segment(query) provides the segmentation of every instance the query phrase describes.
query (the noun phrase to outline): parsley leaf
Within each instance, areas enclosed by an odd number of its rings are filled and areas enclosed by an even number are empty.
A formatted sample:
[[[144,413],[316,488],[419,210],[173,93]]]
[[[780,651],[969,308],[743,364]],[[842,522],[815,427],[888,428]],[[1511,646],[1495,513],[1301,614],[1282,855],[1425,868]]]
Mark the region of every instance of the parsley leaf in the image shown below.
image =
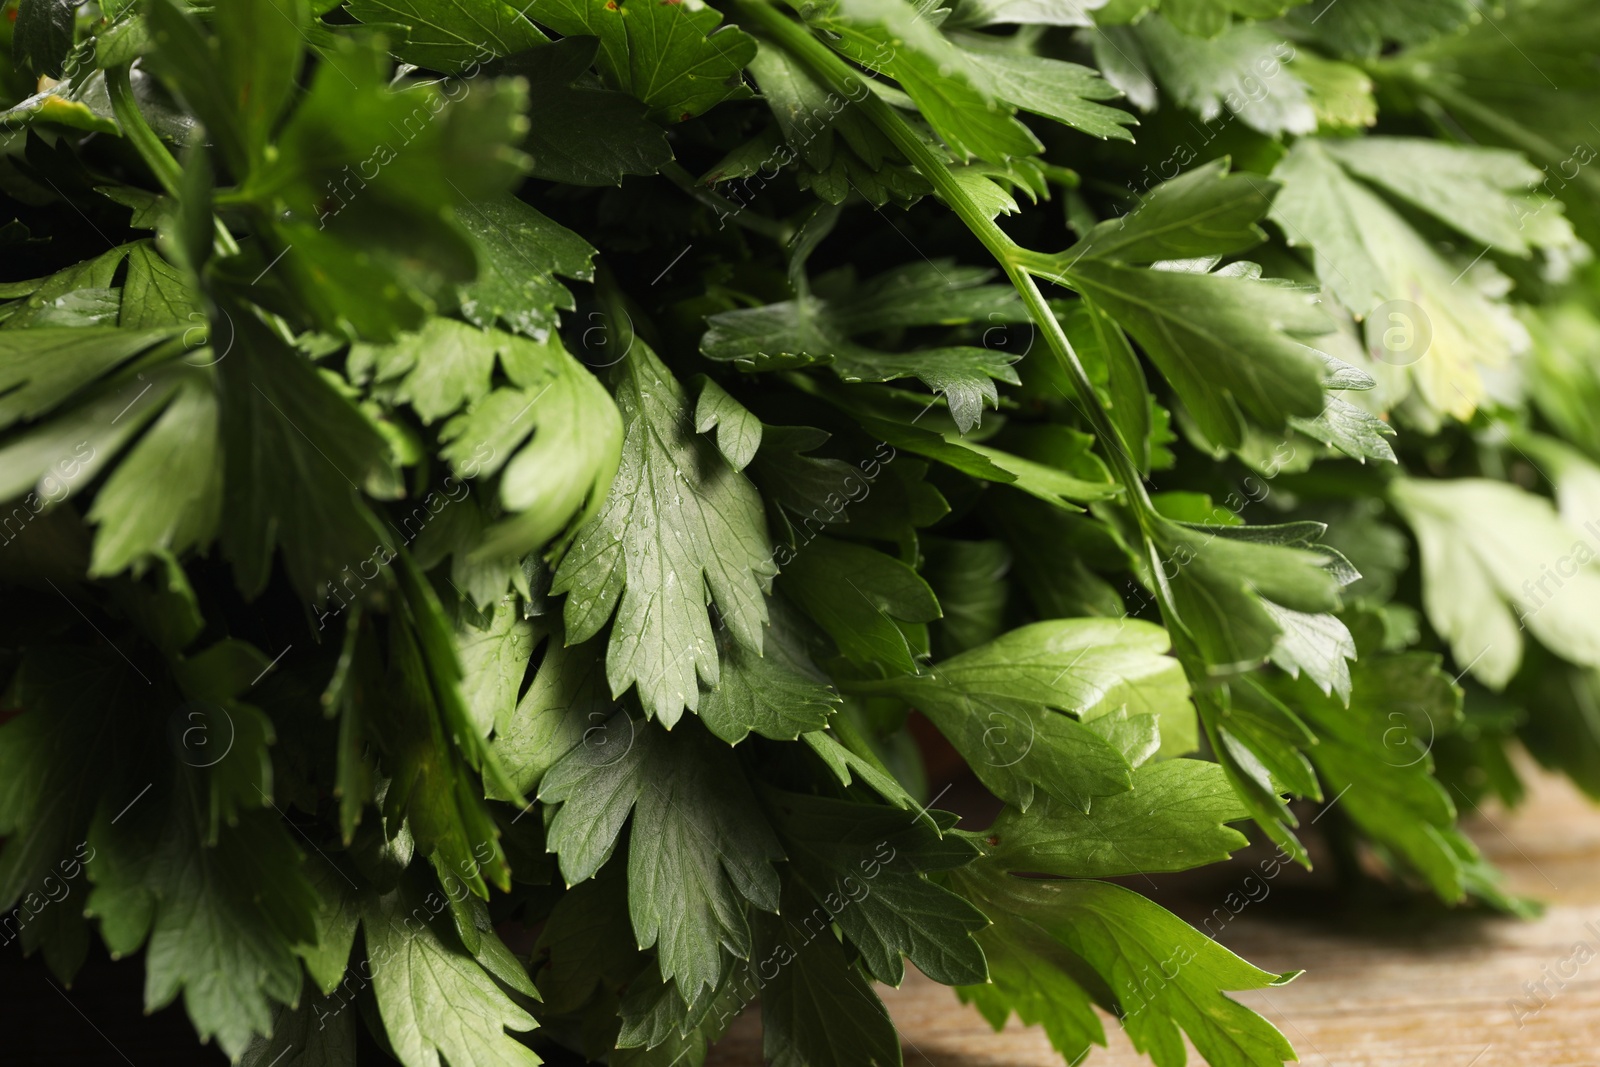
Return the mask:
[[[744,959],[751,951],[748,903],[770,912],[778,907],[779,883],[771,863],[784,857],[780,845],[756,806],[751,790],[730,751],[690,722],[669,733],[650,723],[634,724],[631,744],[579,745],[545,774],[538,793],[542,801],[561,804],[549,825],[549,847],[559,855],[562,874],[570,884],[590,878],[610,859],[631,810],[634,815],[628,846],[629,910],[640,946],[657,945],[663,979],[675,980],[686,997],[696,999],[703,987],[716,987],[723,973],[722,947]],[[626,738],[626,724],[607,731]]]
[[[867,806],[825,798],[773,793],[768,797],[795,881],[824,908],[862,956],[865,967],[878,980],[898,986],[904,978],[902,954],[935,981],[951,985],[981,982],[988,976],[983,954],[970,935],[989,921],[961,897],[924,876],[963,865],[978,853],[958,837],[944,837],[918,814],[881,806]]]
[[[618,696],[636,683],[645,712],[670,727],[700,702],[699,679],[712,686],[719,680],[718,658],[707,603],[713,599],[735,642],[759,651],[767,615],[765,596],[776,568],[767,549],[767,535],[758,492],[695,429],[693,407],[681,385],[648,347],[638,338],[616,372],[616,398],[625,424],[620,470],[597,516],[581,529],[556,572],[552,592],[568,594],[564,611],[569,642],[587,641],[616,612],[607,653],[607,678]]]
[[[1045,874],[1061,877],[1096,878],[1190,868],[1223,860],[1247,843],[1243,835],[1225,825],[1249,817],[1218,764],[1177,758],[1136,768],[1130,791],[1096,799],[1087,812],[1044,800],[1023,814],[1011,807],[1002,812],[985,836],[985,861],[1015,872]]]
[[[1124,755],[1093,728],[1095,720],[1119,708],[1180,723],[1192,715],[1187,700],[1188,688],[1177,660],[1166,657],[1167,635],[1159,628],[1133,620],[1070,619],[1036,623],[1015,629],[989,643],[936,664],[929,673],[870,683],[871,690],[894,693],[924,712],[966,758],[984,785],[1008,802],[1026,811],[1039,790],[1081,810],[1089,810],[1092,799],[1124,792],[1131,786],[1130,767]]]

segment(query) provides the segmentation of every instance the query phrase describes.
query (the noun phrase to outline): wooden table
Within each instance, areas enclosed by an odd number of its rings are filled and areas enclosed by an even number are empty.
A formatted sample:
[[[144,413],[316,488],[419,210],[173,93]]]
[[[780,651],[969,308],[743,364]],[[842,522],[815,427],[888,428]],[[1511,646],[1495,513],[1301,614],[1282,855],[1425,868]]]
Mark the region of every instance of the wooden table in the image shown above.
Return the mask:
[[[1600,1064],[1600,813],[1564,781],[1525,768],[1531,796],[1512,813],[1487,805],[1477,812],[1458,796],[1468,815],[1463,824],[1516,890],[1547,903],[1543,917],[1525,922],[1374,891],[1354,900],[1330,886],[1325,873],[1279,876],[1262,900],[1248,905],[1221,930],[1219,940],[1252,962],[1273,972],[1304,968],[1306,973],[1286,987],[1236,995],[1283,1029],[1308,1067],[1415,1067],[1595,1067]],[[1040,1030],[1010,1022],[999,1035],[947,990],[912,970],[902,988],[880,990],[902,1033],[906,1067],[1062,1067]],[[1175,878],[1127,881],[1192,922],[1212,911],[1249,871],[1227,865]],[[759,1019],[751,1010],[712,1052],[708,1067],[752,1067],[761,1063]],[[1095,1049],[1084,1067],[1127,1067],[1148,1063],[1108,1017],[1109,1049]],[[1545,991],[1532,996],[1523,983],[1543,984]]]

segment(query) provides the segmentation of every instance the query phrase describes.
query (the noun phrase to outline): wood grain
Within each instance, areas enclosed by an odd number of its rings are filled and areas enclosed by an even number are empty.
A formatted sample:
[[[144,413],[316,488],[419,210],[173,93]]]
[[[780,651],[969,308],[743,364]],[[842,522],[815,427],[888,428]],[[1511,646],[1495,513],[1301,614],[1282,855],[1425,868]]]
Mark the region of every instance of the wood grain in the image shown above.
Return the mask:
[[[1304,968],[1306,972],[1286,987],[1238,994],[1238,998],[1273,1021],[1293,1041],[1302,1063],[1316,1067],[1595,1067],[1600,1064],[1600,813],[1563,780],[1526,768],[1531,794],[1520,808],[1478,810],[1460,796],[1464,826],[1517,892],[1543,900],[1543,916],[1526,922],[1468,909],[1453,910],[1367,885],[1353,894],[1332,885],[1323,865],[1310,876],[1293,869],[1250,891],[1257,899],[1233,914],[1218,908],[1254,869],[1258,857],[1246,851],[1235,863],[1176,878],[1127,881],[1194,923],[1217,913],[1230,918],[1212,923],[1219,941],[1261,967],[1278,972]],[[901,988],[879,990],[901,1030],[906,1067],[1059,1067],[1063,1062],[1036,1028],[1022,1028],[1014,1019],[998,1034],[950,992],[912,971]],[[711,1054],[709,1067],[751,1067],[762,1062],[758,1012],[747,1012]],[[1126,1067],[1148,1063],[1107,1016],[1109,1047],[1092,1052],[1085,1067]]]

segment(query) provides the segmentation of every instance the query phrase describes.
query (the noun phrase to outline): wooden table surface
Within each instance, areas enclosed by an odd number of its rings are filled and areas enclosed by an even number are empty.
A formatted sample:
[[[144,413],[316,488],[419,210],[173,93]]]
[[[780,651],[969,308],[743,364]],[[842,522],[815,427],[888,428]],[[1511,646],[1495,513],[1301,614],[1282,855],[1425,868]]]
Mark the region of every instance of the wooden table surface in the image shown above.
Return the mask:
[[[1324,872],[1280,876],[1258,902],[1248,904],[1222,928],[1219,940],[1255,964],[1272,971],[1306,970],[1300,978],[1279,989],[1238,993],[1237,998],[1279,1025],[1308,1067],[1580,1067],[1600,1067],[1600,813],[1564,781],[1528,769],[1530,797],[1514,811],[1469,807],[1463,824],[1515,891],[1540,899],[1548,906],[1541,918],[1523,921],[1396,897],[1373,888],[1360,900],[1333,891]],[[1014,1019],[998,1034],[949,991],[909,969],[902,988],[879,990],[901,1030],[906,1067],[1060,1067],[1063,1063],[1037,1028],[1024,1028]],[[1213,911],[1252,869],[1225,865],[1173,879],[1127,882],[1193,922]],[[750,1010],[712,1052],[708,1067],[754,1067],[762,1062],[758,1013]],[[1083,1067],[1129,1067],[1148,1063],[1107,1016],[1109,1048],[1093,1050]],[[1536,998],[1523,983],[1544,984]],[[1190,1047],[1189,1064],[1201,1063]]]

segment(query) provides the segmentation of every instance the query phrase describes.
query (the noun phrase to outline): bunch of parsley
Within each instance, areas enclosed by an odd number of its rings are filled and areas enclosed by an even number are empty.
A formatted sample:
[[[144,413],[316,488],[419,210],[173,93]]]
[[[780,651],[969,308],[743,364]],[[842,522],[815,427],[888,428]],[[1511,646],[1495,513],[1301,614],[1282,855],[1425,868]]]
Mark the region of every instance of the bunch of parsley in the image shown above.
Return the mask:
[[[0,577],[7,599],[0,658],[8,720],[0,729],[0,933],[70,980],[97,937],[114,957],[142,952],[147,1008],[181,999],[198,1036],[248,1064],[532,1064],[558,1047],[616,1065],[698,1065],[738,1012],[758,1000],[768,1061],[781,1067],[900,1064],[900,1038],[873,988],[915,966],[1001,1025],[1015,1013],[1076,1064],[1116,1020],[1156,1064],[1274,1065],[1294,1055],[1279,1031],[1225,994],[1282,983],[1111,878],[1224,861],[1254,825],[1287,861],[1310,865],[1299,820],[1318,801],[1334,858],[1368,853],[1400,883],[1522,914],[1455,820],[1487,794],[1515,803],[1514,740],[1600,795],[1600,364],[1594,113],[1600,113],[1600,10],[1585,0],[951,0],[531,0],[9,0],[0,68]],[[1003,808],[986,830],[957,829],[907,722],[935,730]]]

